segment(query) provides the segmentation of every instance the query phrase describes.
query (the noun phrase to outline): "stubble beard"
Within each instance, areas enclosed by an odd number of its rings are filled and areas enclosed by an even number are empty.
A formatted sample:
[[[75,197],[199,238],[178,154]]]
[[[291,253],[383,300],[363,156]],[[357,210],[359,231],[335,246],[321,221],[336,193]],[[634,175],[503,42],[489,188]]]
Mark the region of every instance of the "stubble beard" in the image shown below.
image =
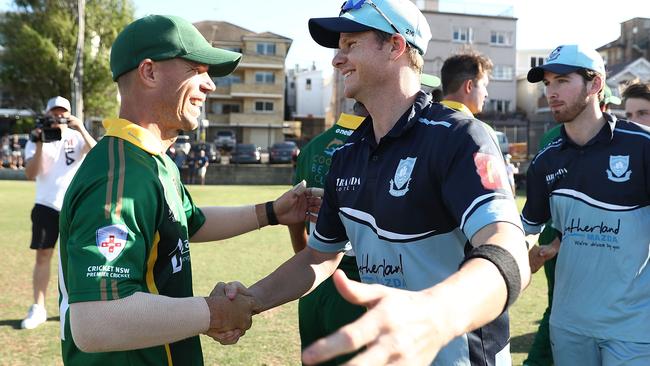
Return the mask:
[[[587,105],[589,104],[587,100],[587,93],[586,86],[584,86],[579,95],[575,99],[575,100],[567,109],[554,111],[552,113],[555,120],[559,123],[569,123],[571,122],[586,109]]]

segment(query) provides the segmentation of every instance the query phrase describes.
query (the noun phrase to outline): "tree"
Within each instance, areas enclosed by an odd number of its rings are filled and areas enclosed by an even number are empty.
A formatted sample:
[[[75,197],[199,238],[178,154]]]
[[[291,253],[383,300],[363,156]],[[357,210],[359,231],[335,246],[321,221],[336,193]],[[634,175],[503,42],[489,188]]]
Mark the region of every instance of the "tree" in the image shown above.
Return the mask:
[[[0,58],[0,82],[13,96],[17,107],[41,111],[50,97],[60,95],[70,99],[71,95],[71,76],[75,53],[77,34],[77,0],[14,0],[14,11],[6,13],[4,21],[0,22],[0,37],[3,41],[4,51]],[[86,27],[85,31],[83,92],[85,115],[98,117],[117,114],[117,88],[111,77],[109,58],[111,45],[119,32],[133,20],[133,6],[130,0],[86,0]]]

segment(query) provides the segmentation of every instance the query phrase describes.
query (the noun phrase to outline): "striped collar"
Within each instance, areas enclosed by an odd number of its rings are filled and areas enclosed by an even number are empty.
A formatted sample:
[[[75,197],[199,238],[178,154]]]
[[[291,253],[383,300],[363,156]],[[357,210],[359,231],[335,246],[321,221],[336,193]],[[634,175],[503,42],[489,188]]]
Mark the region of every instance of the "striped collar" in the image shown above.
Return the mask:
[[[125,119],[115,118],[108,118],[103,121],[103,125],[106,130],[106,136],[118,137],[131,143],[153,155],[160,155],[163,151],[163,147],[161,141],[154,136],[151,132],[140,126]]]
[[[450,108],[464,113],[468,115],[473,117],[473,115],[467,106],[460,102],[449,100],[442,100],[440,103]]]

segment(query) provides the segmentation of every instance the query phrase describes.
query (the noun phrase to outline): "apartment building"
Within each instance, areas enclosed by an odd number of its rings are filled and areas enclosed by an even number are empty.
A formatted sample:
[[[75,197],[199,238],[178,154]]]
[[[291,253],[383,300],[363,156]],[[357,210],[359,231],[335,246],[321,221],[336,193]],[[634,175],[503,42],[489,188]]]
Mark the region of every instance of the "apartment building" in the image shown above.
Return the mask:
[[[212,141],[219,130],[230,130],[235,132],[237,141],[241,143],[253,143],[263,148],[267,148],[275,142],[283,140],[284,111],[285,75],[284,66],[286,57],[292,42],[289,38],[269,32],[257,33],[227,22],[219,21],[203,21],[194,24],[208,41],[214,46],[242,53],[242,60],[234,73],[226,77],[213,78],[217,89],[208,96],[204,109],[206,119],[205,136],[206,141]]]
[[[296,67],[287,71],[287,103],[286,118],[299,123],[300,127],[300,131],[294,136],[307,140],[314,137],[326,129],[325,120],[329,111],[333,88],[332,89],[331,77],[325,77],[322,70],[317,70],[314,64],[311,68],[302,68]]]

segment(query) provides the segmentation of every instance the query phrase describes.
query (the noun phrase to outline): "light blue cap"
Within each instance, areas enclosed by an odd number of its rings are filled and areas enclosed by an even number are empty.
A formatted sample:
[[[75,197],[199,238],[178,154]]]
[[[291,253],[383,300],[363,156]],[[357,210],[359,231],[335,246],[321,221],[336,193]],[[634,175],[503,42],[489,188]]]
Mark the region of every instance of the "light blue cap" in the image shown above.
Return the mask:
[[[535,83],[543,80],[545,71],[563,75],[568,74],[582,68],[592,70],[600,74],[604,77],[606,74],[604,62],[600,54],[596,50],[577,45],[562,45],[554,49],[549,55],[546,61],[543,65],[533,68],[528,72],[527,79],[530,83]]]
[[[363,1],[363,4],[342,13],[339,17],[323,18],[313,18],[309,20],[309,28],[312,38],[320,45],[330,48],[339,48],[338,43],[341,32],[349,33],[366,31],[374,29],[395,35],[395,30],[386,19],[391,22],[408,43],[415,47],[421,55],[425,54],[432,35],[428,22],[422,13],[411,0],[347,0],[358,4]],[[371,2],[375,4],[379,11],[372,6]],[[386,20],[381,14],[385,14]]]

